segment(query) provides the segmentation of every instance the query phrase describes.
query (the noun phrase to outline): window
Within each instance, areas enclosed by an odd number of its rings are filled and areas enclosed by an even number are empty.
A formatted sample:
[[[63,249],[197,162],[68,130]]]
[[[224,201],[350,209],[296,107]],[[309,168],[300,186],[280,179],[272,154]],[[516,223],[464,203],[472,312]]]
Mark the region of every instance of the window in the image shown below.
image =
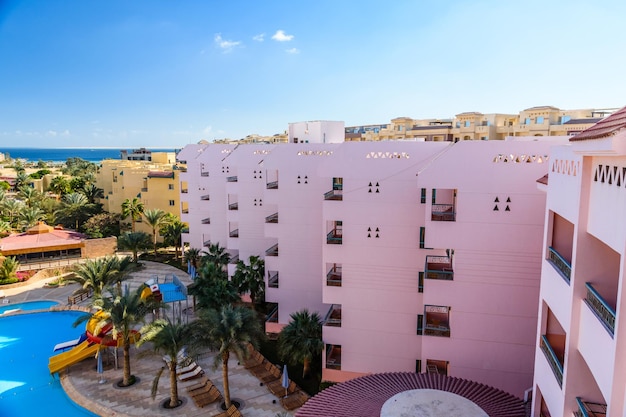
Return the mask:
[[[531,119],[529,118],[525,118],[524,124],[527,125],[529,125],[531,123]]]
[[[170,190],[174,190],[174,184],[168,184],[168,189]]]
[[[419,273],[418,282],[418,291],[419,293],[423,293],[424,281],[424,272],[420,271]]]
[[[425,321],[426,323],[423,330],[423,334],[429,336],[450,337],[450,330],[449,315],[450,307],[446,306],[425,305]]]
[[[174,206],[175,204],[175,200],[169,200],[169,206]]]
[[[425,204],[426,202],[426,188],[421,188],[421,204]]]
[[[424,249],[425,247],[425,227],[420,227],[419,244],[419,248]]]
[[[536,124],[543,124],[544,122],[544,117],[540,116],[539,115],[536,119]]]
[[[448,375],[448,369],[449,363],[448,361],[427,359],[426,370],[427,368],[427,373],[431,374]]]
[[[415,373],[421,373],[421,360],[416,360],[416,364]]]
[[[417,335],[423,335],[423,322],[424,316],[420,314],[421,315],[417,315]]]
[[[436,204],[436,189],[433,189],[432,192],[432,204]]]
[[[470,121],[465,121],[464,123],[464,127],[470,127],[470,123],[471,125]]]

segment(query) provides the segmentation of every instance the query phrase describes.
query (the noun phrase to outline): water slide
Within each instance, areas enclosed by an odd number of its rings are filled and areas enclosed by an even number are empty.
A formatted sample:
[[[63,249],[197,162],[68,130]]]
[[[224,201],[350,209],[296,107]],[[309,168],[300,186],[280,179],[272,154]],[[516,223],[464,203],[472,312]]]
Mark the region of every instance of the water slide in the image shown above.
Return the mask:
[[[85,340],[85,341],[76,346],[68,351],[52,356],[49,361],[49,369],[51,374],[60,371],[65,368],[81,361],[89,357],[94,357],[100,346],[96,344],[92,344],[89,340]]]

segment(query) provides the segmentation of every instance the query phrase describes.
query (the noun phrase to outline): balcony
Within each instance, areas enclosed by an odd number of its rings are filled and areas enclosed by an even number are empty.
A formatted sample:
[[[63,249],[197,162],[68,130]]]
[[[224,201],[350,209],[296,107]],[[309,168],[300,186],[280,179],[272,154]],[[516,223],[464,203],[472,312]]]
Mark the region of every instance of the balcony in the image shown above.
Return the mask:
[[[593,287],[590,283],[586,283],[587,294],[584,300],[587,305],[613,338],[615,325],[616,312]]]
[[[201,196],[201,200],[208,201],[210,200],[210,196],[207,194],[208,195],[203,195]]]
[[[341,316],[342,312],[341,305],[337,304],[332,304],[324,320],[324,325],[334,327],[341,327]]]
[[[238,182],[238,177],[236,176],[230,176],[226,178],[226,181],[229,182]]]
[[[455,221],[456,216],[454,204],[432,204],[431,219],[433,221]]]
[[[341,345],[327,345],[326,352],[326,361],[325,368],[330,369],[341,370]]]
[[[569,261],[565,260],[553,247],[549,247],[549,251],[547,260],[560,274],[565,281],[569,284],[571,275],[571,265]]]
[[[210,218],[206,217],[208,218],[205,218],[201,220],[201,224],[210,224]]]
[[[562,363],[556,354],[554,350],[547,339],[546,335],[541,335],[540,347],[546,358],[555,376],[560,387],[562,387],[563,375],[563,367]]]
[[[575,417],[606,417],[607,413],[607,405],[605,404],[589,402],[584,401],[579,397],[576,398],[579,410],[574,412]]]
[[[327,244],[342,244],[342,230],[336,228],[332,230],[327,234]]]
[[[233,202],[235,203],[230,203],[228,206],[228,210],[238,210],[238,202]]]
[[[229,264],[234,264],[236,265],[239,261],[239,255],[237,252],[236,254],[232,254],[230,255]]]
[[[277,212],[275,213],[274,213],[269,216],[265,217],[265,223],[278,223],[278,212]]]
[[[202,171],[201,174],[202,177],[209,177],[209,172],[206,172]]]
[[[265,251],[266,256],[278,256],[279,252],[278,244],[275,244]]]
[[[271,288],[279,288],[279,272],[277,271],[268,271],[268,287]]]
[[[273,182],[268,182],[266,185],[266,189],[278,189],[278,181],[271,181]]]
[[[340,266],[334,265],[328,272],[326,282],[327,286],[332,286],[341,287],[342,285],[342,266]]]
[[[450,257],[446,256],[432,256],[428,255],[430,256],[426,256],[425,271],[425,277],[428,279],[449,280],[453,280],[453,274],[452,261]]]
[[[148,190],[148,188],[146,187],[142,187],[141,190],[141,192],[147,192]]]
[[[329,191],[324,194],[324,200],[335,201],[340,201],[343,199],[342,195],[342,191],[341,189],[337,190],[334,189]]]
[[[181,189],[181,193],[183,194],[187,194],[188,193],[188,189],[184,188],[186,189]],[[146,190],[147,192],[147,189]]]
[[[235,229],[229,232],[229,237],[234,238],[238,238],[239,236],[239,230],[237,229]]]
[[[269,308],[270,307],[272,308],[268,310],[269,312],[266,316],[266,322],[277,323],[278,323],[278,303],[267,303]]]
[[[181,213],[184,214],[189,214],[189,209],[187,208],[185,208],[181,210]]]

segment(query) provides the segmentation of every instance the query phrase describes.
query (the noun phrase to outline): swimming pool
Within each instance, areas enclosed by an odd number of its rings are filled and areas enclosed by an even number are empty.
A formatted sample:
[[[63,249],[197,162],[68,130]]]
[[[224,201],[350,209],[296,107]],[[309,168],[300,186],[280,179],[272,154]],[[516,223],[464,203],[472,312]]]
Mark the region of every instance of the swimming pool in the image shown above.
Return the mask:
[[[48,309],[53,306],[60,304],[57,301],[41,300],[38,301],[29,301],[25,302],[13,303],[2,304],[0,307],[0,315],[8,311],[13,310],[18,310],[22,311],[27,310],[33,310]]]
[[[83,417],[96,415],[76,405],[65,393],[57,376],[51,376],[48,369],[49,357],[53,355],[53,347],[58,343],[77,338],[84,332],[84,326],[71,327],[75,320],[83,313],[72,311],[61,311],[14,315],[0,318],[0,415],[15,417],[31,417],[45,415],[62,415],[66,417]]]

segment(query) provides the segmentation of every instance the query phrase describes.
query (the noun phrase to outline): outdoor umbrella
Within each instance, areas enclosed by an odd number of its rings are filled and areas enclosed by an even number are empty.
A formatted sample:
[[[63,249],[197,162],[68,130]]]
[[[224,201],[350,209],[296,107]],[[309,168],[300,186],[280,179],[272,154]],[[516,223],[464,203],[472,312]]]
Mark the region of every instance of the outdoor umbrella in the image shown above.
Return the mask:
[[[289,380],[287,367],[286,363],[283,368],[282,383],[282,387],[286,388],[285,389],[285,397],[287,397],[288,389],[290,381]]]

